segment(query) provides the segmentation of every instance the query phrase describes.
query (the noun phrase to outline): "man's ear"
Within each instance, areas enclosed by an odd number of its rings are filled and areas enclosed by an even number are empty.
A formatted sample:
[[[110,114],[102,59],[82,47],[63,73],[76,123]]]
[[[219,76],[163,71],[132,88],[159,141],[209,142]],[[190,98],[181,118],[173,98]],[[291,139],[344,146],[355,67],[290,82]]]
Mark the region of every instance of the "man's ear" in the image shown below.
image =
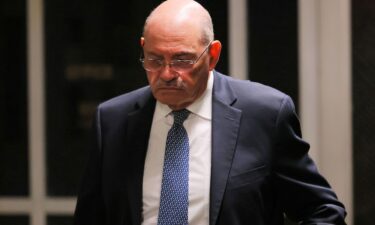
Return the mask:
[[[140,40],[140,44],[142,48],[144,45],[144,41],[145,43],[144,37],[141,37]]]
[[[222,46],[220,41],[216,40],[211,42],[211,45],[209,49],[210,61],[210,63],[209,67],[211,71],[212,70],[214,69],[216,65],[219,60]]]

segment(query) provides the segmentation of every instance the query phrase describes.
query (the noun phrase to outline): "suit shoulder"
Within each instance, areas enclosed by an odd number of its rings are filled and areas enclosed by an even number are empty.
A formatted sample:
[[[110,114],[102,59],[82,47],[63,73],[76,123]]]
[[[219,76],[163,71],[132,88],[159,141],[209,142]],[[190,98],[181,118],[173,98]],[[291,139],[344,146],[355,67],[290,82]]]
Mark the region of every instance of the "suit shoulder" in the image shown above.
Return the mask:
[[[259,103],[260,104],[279,105],[282,101],[286,99],[291,99],[288,95],[272,87],[259,83],[247,80],[240,80],[232,78],[228,78],[230,86],[231,86],[234,92],[238,97],[239,100],[246,101],[246,100]]]
[[[107,100],[101,103],[100,103],[99,107],[102,108],[106,108],[117,107],[125,105],[134,103],[135,102],[140,98],[145,95],[148,91],[149,87],[147,86],[142,88],[134,90],[130,92],[125,93]]]
[[[219,75],[218,83],[221,84],[216,86],[221,90],[217,90],[217,92],[222,93],[224,92],[234,96],[235,101],[232,106],[242,111],[246,115],[252,115],[259,119],[264,118],[272,119],[276,121],[277,116],[278,116],[282,109],[286,109],[287,113],[295,113],[295,109],[294,104],[291,98],[286,94],[272,87],[266,85],[251,81],[247,80],[241,80],[233,78],[226,76]]]
[[[98,109],[101,110],[126,110],[124,109],[132,110],[137,104],[138,103],[142,104],[142,102],[146,101],[151,95],[151,91],[148,85],[144,87],[140,88],[130,92],[114,97],[106,101],[99,104]]]

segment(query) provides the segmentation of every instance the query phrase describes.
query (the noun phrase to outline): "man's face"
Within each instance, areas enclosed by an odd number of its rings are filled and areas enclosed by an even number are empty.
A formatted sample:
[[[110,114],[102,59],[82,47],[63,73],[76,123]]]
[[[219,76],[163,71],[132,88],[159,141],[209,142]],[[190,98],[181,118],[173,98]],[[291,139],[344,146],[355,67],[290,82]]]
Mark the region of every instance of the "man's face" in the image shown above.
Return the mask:
[[[167,104],[172,110],[178,110],[186,107],[193,103],[198,98],[202,95],[206,88],[210,69],[210,58],[209,51],[204,52],[206,48],[199,40],[199,36],[200,32],[189,30],[188,27],[181,32],[172,31],[169,29],[154,29],[150,27],[145,34],[145,36],[141,41],[143,45],[144,55],[145,59],[156,59],[161,60],[165,63],[160,70],[155,72],[146,71],[148,80],[154,97],[163,104]],[[195,60],[203,53],[202,57],[192,66],[190,70],[183,72],[178,72],[168,65],[172,60]]]

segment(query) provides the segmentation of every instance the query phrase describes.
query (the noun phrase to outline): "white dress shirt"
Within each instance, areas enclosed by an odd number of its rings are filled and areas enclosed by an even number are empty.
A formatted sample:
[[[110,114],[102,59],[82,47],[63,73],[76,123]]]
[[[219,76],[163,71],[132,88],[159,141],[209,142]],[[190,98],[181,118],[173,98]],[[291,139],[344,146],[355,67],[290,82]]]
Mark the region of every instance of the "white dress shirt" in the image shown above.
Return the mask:
[[[187,108],[191,112],[183,124],[188,134],[190,150],[189,151],[189,196],[188,219],[190,225],[209,225],[209,204],[210,188],[211,166],[211,130],[213,74],[214,73],[210,72],[207,88],[200,98]],[[154,113],[145,163],[143,181],[143,209],[142,214],[143,218],[142,225],[146,225],[157,224],[159,208],[164,157],[167,134],[173,123],[173,115],[171,115],[171,109],[167,106],[157,101]]]

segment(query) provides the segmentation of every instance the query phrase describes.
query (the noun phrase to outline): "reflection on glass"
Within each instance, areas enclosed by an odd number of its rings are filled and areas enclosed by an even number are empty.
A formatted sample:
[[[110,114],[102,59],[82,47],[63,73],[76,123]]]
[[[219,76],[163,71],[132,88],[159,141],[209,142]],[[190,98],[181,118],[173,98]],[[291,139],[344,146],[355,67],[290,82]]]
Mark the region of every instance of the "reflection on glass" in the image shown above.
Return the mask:
[[[142,1],[136,2],[96,0],[94,4],[88,4],[83,0],[58,0],[45,2],[45,11],[46,63],[47,141],[47,188],[49,196],[71,196],[77,193],[78,186],[87,157],[88,137],[96,107],[100,102],[146,84],[146,78],[142,69],[138,62],[138,56],[140,49],[138,45],[143,23],[142,12],[151,10],[152,4],[146,4],[151,8],[146,8],[142,5]]]

